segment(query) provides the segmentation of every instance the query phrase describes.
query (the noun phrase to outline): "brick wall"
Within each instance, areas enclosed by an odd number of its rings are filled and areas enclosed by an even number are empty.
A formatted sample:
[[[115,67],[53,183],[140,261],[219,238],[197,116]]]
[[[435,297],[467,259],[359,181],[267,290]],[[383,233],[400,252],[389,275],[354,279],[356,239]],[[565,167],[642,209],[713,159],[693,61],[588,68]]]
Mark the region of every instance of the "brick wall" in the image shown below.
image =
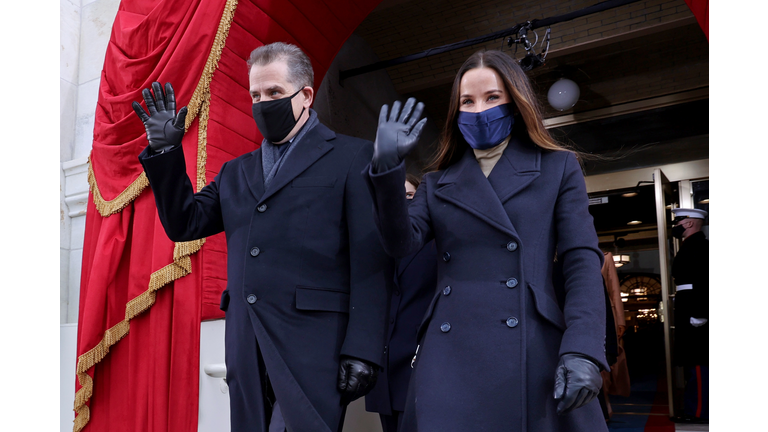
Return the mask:
[[[508,28],[527,20],[548,18],[577,10],[596,4],[596,0],[501,1],[495,0],[426,0],[398,3],[389,8],[386,1],[361,24],[356,32],[370,44],[379,58],[383,60],[419,52],[434,47],[483,35]],[[551,50],[560,50],[660,24],[694,17],[683,0],[648,0],[642,1],[552,26]],[[502,41],[498,40],[388,68],[389,74],[400,93],[408,93],[451,81],[461,63],[472,53],[482,48],[491,49],[501,49]],[[539,37],[543,37],[545,29],[538,29]]]
[[[647,37],[641,37],[553,58],[546,66],[531,71],[530,75],[541,98],[545,100],[548,87],[562,75],[575,81],[581,87],[581,96],[577,106],[568,112],[583,112],[638,100],[667,95],[709,86],[708,44],[698,25],[694,22],[688,25],[659,32]],[[562,115],[547,105],[543,104],[545,117]]]

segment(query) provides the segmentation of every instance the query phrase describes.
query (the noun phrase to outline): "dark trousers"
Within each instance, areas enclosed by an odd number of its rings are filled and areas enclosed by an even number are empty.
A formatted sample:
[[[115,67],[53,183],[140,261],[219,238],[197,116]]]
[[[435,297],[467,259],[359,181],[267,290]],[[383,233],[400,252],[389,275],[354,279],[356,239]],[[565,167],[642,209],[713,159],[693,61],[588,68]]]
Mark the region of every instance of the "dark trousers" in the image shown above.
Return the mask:
[[[397,432],[400,430],[402,421],[402,412],[393,410],[391,415],[386,415],[380,414],[381,423],[383,432]]]
[[[685,367],[687,380],[684,393],[684,411],[687,416],[704,419],[708,419],[709,391],[708,366]]]

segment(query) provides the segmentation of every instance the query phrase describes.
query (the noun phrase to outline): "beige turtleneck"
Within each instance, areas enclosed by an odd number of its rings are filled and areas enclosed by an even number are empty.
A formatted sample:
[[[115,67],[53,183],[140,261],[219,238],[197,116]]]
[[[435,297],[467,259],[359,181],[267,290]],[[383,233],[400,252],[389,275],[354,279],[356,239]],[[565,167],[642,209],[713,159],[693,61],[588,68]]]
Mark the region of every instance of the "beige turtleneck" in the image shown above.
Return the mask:
[[[482,171],[486,178],[488,177],[497,162],[510,141],[511,135],[504,140],[504,141],[492,148],[483,150],[473,149],[473,151]]]

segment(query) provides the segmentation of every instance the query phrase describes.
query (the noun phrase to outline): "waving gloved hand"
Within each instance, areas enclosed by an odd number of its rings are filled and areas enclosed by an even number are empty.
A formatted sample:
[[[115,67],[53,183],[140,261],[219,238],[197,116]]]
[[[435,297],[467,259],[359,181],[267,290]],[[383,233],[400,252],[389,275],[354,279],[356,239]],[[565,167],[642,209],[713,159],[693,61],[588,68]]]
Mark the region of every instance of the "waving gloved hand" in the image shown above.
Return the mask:
[[[377,380],[378,374],[378,367],[365,361],[350,357],[342,356],[341,358],[339,372],[337,382],[337,387],[342,393],[341,404],[345,405],[367,394],[374,386]]]
[[[558,415],[563,415],[590,402],[599,392],[602,383],[602,379],[598,366],[586,357],[575,354],[563,354],[556,369],[554,398],[558,400],[557,411]]]
[[[144,110],[135,100],[131,106],[144,124],[147,136],[151,150],[155,152],[163,152],[180,144],[185,131],[185,119],[187,112],[187,108],[183,107],[176,113],[176,104],[174,92],[170,83],[166,83],[164,92],[159,82],[153,82],[152,87],[154,98],[149,89],[143,89],[142,94],[148,108],[149,115]]]
[[[378,173],[387,171],[398,166],[417,143],[421,132],[426,122],[426,117],[417,123],[425,106],[420,101],[417,105],[415,98],[409,98],[400,113],[400,101],[395,101],[388,116],[389,105],[383,105],[380,112],[379,121],[374,147],[372,162],[373,172]]]

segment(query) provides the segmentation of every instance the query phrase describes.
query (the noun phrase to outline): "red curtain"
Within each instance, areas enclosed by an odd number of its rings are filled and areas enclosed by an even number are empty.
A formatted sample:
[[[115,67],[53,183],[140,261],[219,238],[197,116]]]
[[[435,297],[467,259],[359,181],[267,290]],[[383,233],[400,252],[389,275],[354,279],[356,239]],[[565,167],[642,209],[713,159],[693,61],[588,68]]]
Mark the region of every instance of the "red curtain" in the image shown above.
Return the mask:
[[[709,41],[709,29],[708,24],[709,20],[708,11],[708,0],[684,0],[696,18],[699,24],[706,36]]]
[[[190,106],[183,143],[189,178],[198,188],[212,180],[223,162],[257,148],[261,138],[251,117],[246,60],[251,50],[266,43],[281,41],[297,44],[312,58],[317,87],[344,41],[381,0],[356,1],[272,0],[123,0],[114,21],[101,78],[89,172],[90,193],[86,219],[78,326],[78,365],[75,430],[144,431],[196,431],[198,414],[199,340],[200,321],[224,317],[218,309],[219,296],[226,284],[226,244],[221,234],[196,242],[175,244],[167,238],[157,216],[154,199],[137,157],[146,144],[143,126],[133,112],[131,101],[142,101],[141,90],[155,81],[173,83],[179,106]]]

